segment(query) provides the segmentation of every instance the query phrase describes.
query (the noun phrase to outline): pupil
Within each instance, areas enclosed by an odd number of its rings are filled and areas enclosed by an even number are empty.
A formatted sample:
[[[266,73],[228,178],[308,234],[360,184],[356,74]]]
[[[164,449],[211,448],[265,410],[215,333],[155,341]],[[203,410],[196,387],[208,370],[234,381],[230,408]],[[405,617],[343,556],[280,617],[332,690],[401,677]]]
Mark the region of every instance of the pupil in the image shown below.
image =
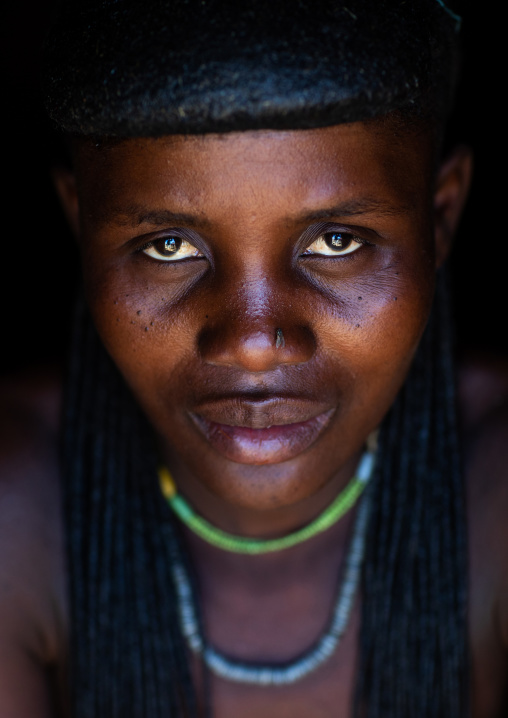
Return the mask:
[[[182,242],[181,238],[175,237],[170,237],[160,241],[159,245],[157,248],[160,253],[166,255],[170,254],[174,254],[180,249]]]
[[[351,238],[346,236],[342,233],[329,233],[325,235],[325,240],[327,244],[330,248],[338,251],[346,248],[351,242]]]

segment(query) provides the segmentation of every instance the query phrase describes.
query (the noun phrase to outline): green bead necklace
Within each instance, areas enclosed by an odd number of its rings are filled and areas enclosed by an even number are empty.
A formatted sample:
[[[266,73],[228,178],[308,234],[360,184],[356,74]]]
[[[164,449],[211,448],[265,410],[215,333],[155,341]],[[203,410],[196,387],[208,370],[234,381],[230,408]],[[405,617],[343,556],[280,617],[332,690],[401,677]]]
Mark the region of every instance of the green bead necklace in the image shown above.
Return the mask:
[[[254,555],[287,549],[307,540],[331,527],[351,509],[361,495],[371,476],[375,457],[374,451],[367,450],[362,456],[355,475],[344,489],[324,511],[309,524],[283,537],[272,539],[255,539],[232,535],[215,527],[203,518],[196,514],[184,498],[177,493],[175,484],[167,468],[162,466],[159,470],[159,479],[162,492],[174,512],[183,523],[202,539],[219,548],[231,552]]]

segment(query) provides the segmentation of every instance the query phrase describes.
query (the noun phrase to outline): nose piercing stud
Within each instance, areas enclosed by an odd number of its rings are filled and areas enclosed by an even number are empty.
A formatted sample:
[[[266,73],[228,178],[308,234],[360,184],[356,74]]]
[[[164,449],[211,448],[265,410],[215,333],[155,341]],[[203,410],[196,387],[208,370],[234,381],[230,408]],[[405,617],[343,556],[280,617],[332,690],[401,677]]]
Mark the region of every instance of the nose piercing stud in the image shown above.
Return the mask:
[[[285,344],[284,336],[282,330],[278,328],[276,330],[276,341],[275,345],[277,349],[280,348],[284,348]]]

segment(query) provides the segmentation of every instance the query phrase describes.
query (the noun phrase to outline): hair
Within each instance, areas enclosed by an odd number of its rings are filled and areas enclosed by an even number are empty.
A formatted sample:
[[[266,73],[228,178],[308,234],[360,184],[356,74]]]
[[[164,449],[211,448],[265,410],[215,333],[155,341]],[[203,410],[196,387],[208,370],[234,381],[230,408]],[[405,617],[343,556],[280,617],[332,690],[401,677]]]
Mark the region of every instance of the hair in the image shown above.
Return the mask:
[[[61,7],[46,44],[43,84],[48,112],[58,126],[71,135],[94,137],[130,137],[239,131],[253,129],[305,129],[361,120],[401,109],[409,116],[429,113],[440,123],[449,109],[456,68],[456,21],[439,0],[379,0],[374,5],[364,0],[348,0],[347,5],[330,0],[295,0],[290,5],[284,0],[152,0],[149,4],[136,0],[60,0]]]
[[[67,135],[102,141],[131,137],[263,129],[301,129],[392,115],[441,127],[449,105],[454,76],[455,16],[438,0],[383,0],[374,5],[363,0],[349,0],[346,7],[330,0],[294,0],[289,22],[285,2],[217,0],[155,0],[148,4],[133,0],[76,0],[63,4],[48,41],[44,84],[50,116]],[[67,387],[62,466],[71,606],[70,673],[74,718],[178,718],[198,716],[207,702],[207,670],[203,667],[204,697],[193,683],[186,644],[180,630],[171,567],[174,554],[186,555],[176,522],[159,492],[152,430],[100,342],[84,304],[79,303]],[[363,577],[361,639],[355,707],[357,718],[462,718],[468,714],[467,574],[464,493],[457,435],[451,338],[452,331],[445,277],[440,273],[433,311],[408,377],[381,427]]]

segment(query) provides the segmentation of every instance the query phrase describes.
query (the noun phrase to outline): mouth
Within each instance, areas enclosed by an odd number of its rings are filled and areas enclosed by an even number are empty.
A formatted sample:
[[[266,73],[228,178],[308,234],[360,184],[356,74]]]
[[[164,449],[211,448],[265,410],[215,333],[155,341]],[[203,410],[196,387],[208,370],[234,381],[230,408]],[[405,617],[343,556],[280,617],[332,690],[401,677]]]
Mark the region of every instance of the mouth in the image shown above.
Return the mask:
[[[328,425],[335,409],[330,407],[323,411],[323,407],[310,402],[292,399],[278,398],[257,401],[250,399],[237,398],[221,400],[204,405],[191,414],[192,419],[210,445],[227,459],[237,463],[259,465],[278,463],[292,459],[310,447],[322,433]]]

